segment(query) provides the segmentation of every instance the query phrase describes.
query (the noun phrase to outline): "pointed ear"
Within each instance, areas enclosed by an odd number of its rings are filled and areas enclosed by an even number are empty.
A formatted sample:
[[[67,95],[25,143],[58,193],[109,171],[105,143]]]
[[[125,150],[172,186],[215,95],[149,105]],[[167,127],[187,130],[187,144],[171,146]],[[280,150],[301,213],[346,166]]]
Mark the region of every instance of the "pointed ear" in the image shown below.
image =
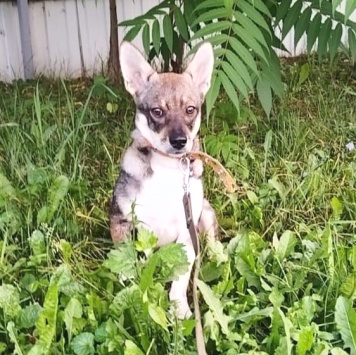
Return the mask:
[[[186,69],[184,73],[188,73],[192,78],[194,84],[197,88],[202,96],[204,98],[210,86],[212,73],[214,66],[214,54],[212,46],[210,43],[206,42],[199,47],[196,53]]]
[[[141,53],[135,46],[128,42],[124,41],[120,47],[120,63],[121,69],[125,84],[126,89],[132,96],[136,97],[146,88],[149,79],[152,74],[156,73],[154,69],[150,66]]]

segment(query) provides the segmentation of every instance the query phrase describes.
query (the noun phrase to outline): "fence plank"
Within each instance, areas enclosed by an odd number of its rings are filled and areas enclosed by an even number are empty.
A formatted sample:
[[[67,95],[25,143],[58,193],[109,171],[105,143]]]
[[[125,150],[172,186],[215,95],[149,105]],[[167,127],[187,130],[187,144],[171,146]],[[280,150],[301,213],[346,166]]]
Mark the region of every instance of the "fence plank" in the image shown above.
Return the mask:
[[[33,62],[35,73],[53,77],[77,77],[86,74],[91,75],[105,69],[109,51],[109,0],[51,0],[29,1],[29,26],[30,24],[33,56]],[[0,2],[0,50],[2,54],[0,58],[0,81],[10,81],[17,78],[25,78],[22,60],[18,15],[16,3],[12,2]],[[118,22],[132,18],[146,11],[160,0],[117,0]],[[290,53],[278,51],[278,55],[299,55],[306,50],[305,37],[301,39],[296,49],[293,48],[293,33],[290,33],[284,41],[285,46],[289,49]],[[125,28],[119,27],[119,41],[123,39]],[[133,42],[141,48],[141,41],[139,37]],[[345,0],[343,1],[339,8],[341,12],[345,7]],[[344,32],[342,40],[347,41],[347,37]],[[355,20],[356,12],[350,17]]]

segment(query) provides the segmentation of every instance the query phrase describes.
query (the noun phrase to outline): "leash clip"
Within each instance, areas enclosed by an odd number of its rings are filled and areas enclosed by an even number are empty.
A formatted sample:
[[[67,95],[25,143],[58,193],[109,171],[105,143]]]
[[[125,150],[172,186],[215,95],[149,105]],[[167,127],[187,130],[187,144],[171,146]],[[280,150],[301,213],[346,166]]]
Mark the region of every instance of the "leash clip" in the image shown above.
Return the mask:
[[[190,169],[190,160],[186,155],[179,160],[179,167],[183,175],[183,186],[184,192],[187,192],[189,187]]]

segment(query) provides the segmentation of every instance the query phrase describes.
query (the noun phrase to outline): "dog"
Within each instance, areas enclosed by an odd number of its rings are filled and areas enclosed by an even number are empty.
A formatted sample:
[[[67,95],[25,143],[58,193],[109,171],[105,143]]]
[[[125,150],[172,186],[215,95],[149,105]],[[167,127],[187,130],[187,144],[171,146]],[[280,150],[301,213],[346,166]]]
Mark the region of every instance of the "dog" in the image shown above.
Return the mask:
[[[211,44],[205,43],[201,45],[183,73],[158,73],[151,67],[137,48],[128,42],[123,42],[120,47],[120,63],[126,89],[132,96],[136,105],[135,128],[132,133],[132,143],[124,154],[118,180],[114,189],[109,209],[110,231],[114,243],[123,240],[132,230],[134,217],[137,225],[152,231],[158,237],[158,247],[172,242],[183,243],[189,263],[189,270],[172,283],[169,295],[171,301],[176,304],[176,311],[179,318],[189,318],[191,314],[187,299],[187,292],[191,271],[196,255],[188,228],[183,205],[184,186],[188,181],[191,202],[193,223],[199,233],[205,233],[211,239],[217,234],[217,222],[215,212],[203,195],[203,185],[202,181],[203,161],[178,158],[192,151],[200,150],[198,134],[201,122],[201,108],[206,94],[209,88],[214,65],[214,54]]]

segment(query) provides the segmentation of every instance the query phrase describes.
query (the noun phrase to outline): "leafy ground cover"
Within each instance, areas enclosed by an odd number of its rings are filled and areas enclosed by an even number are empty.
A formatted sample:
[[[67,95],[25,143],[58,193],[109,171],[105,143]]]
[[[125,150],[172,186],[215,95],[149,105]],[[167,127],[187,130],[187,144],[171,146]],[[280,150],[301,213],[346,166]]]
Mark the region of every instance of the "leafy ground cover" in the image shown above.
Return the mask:
[[[199,284],[204,330],[209,354],[356,354],[356,314],[353,306],[356,295],[356,154],[351,143],[356,141],[356,76],[351,64],[346,60],[316,65],[311,57],[294,61],[283,61],[283,70],[286,94],[284,100],[276,101],[270,118],[266,118],[252,96],[238,117],[234,108],[221,97],[202,128],[204,149],[229,168],[242,187],[238,194],[226,195],[213,172],[206,171],[206,192],[217,212],[222,231],[220,240],[203,245],[204,256]],[[136,240],[125,243],[116,249],[111,246],[107,225],[107,204],[116,179],[121,155],[128,143],[133,121],[133,104],[125,91],[109,88],[103,78],[99,77],[92,81],[51,81],[43,79],[31,83],[1,84],[0,117],[0,352],[6,354],[195,354],[194,320],[175,320],[168,297],[169,282],[187,267],[181,245],[170,245],[157,250],[155,236],[141,230]]]

